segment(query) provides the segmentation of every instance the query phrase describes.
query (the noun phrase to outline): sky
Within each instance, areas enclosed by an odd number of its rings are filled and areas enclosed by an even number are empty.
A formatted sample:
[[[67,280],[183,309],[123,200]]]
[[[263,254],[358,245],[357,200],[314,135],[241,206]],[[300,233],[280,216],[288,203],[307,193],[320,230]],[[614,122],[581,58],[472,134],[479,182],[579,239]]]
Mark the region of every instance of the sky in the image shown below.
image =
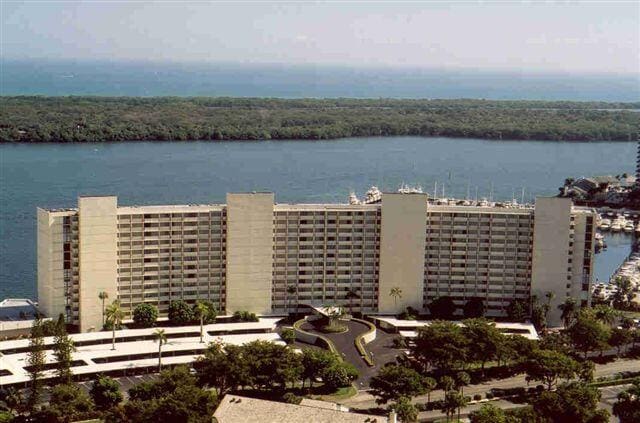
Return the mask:
[[[603,73],[640,73],[640,2],[478,2],[337,2],[315,3],[289,2],[161,2],[15,2],[0,0],[1,54],[3,58],[25,59],[32,58],[259,63],[478,69]]]

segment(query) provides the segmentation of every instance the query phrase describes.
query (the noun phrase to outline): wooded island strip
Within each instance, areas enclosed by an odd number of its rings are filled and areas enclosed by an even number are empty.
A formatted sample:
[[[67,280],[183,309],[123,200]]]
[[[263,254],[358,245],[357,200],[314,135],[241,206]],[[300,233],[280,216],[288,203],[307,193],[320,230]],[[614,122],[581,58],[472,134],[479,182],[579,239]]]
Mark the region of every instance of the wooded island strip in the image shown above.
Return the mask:
[[[347,137],[380,136],[436,136],[492,139],[586,141],[635,141],[640,133],[640,103],[516,101],[460,100],[330,99],[292,99],[201,97],[186,98],[176,97],[0,97],[0,142],[71,142],[191,140],[332,139]]]

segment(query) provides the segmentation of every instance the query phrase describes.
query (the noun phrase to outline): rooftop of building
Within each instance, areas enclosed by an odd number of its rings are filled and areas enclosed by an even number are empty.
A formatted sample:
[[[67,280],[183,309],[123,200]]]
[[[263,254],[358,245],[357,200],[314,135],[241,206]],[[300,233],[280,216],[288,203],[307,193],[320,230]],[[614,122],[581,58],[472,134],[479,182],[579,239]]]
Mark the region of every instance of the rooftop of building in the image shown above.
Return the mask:
[[[71,368],[74,375],[82,376],[157,366],[158,343],[154,341],[155,328],[116,331],[116,350],[111,349],[112,332],[108,331],[75,334],[69,335],[76,345],[76,350],[71,356],[76,364]],[[274,331],[277,318],[262,318],[259,322],[219,323],[204,325],[203,342],[200,342],[200,326],[169,327],[163,328],[169,341],[162,348],[162,362],[167,365],[191,363],[202,354],[211,342],[240,345],[257,340],[284,343]],[[0,341],[0,385],[23,384],[29,380],[29,374],[26,369],[29,339]],[[50,365],[56,361],[52,351],[53,337],[45,337],[45,364]],[[43,375],[43,379],[54,378],[54,370],[46,370]]]
[[[532,204],[519,204],[514,201],[473,201],[461,199],[436,199],[428,199],[428,210],[435,212],[484,213],[495,214],[515,214],[522,215],[531,214],[536,206]],[[226,209],[227,205],[219,203],[210,204],[152,205],[140,205],[118,206],[117,215],[130,215],[154,213],[185,213],[219,211]],[[274,203],[274,211],[340,211],[344,210],[353,211],[369,211],[378,209],[383,205],[379,202],[371,204],[325,203]],[[78,208],[60,208],[56,209],[42,209],[49,212],[64,215],[76,213]],[[572,211],[577,212],[591,212],[592,209],[573,206]],[[428,194],[394,193],[396,195],[421,195],[427,198]]]
[[[329,404],[320,406],[318,401],[302,402],[299,405],[259,399],[227,394],[221,401],[213,416],[220,423],[279,423],[283,422],[292,423],[308,423],[312,422],[321,423],[379,423],[388,422],[388,418],[383,416],[356,413],[348,411],[342,411]]]
[[[391,317],[383,316],[371,316],[375,319],[386,325],[394,328],[398,330],[401,336],[411,338],[416,337],[418,328],[430,325],[433,321],[423,320],[403,320]],[[495,327],[502,332],[506,334],[515,334],[523,336],[529,339],[536,340],[540,338],[533,324],[529,323],[503,322],[495,322]],[[453,323],[460,325],[464,325],[462,322],[457,321]]]
[[[0,302],[0,321],[16,321],[33,320],[39,312],[35,303],[28,299],[6,299]]]

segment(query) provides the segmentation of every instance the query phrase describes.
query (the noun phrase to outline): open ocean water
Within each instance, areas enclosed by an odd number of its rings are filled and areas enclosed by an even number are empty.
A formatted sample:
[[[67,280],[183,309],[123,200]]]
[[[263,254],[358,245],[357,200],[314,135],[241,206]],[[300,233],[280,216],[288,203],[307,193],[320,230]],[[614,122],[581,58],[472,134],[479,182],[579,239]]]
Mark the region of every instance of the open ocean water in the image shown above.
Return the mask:
[[[300,97],[330,98],[341,97],[366,98],[477,98],[492,99],[640,101],[640,75],[609,75],[549,73],[526,71],[493,71],[466,69],[371,68],[301,65],[270,65],[91,61],[15,60],[1,58],[0,93],[4,95],[97,95],[120,96],[218,96],[295,98]]]

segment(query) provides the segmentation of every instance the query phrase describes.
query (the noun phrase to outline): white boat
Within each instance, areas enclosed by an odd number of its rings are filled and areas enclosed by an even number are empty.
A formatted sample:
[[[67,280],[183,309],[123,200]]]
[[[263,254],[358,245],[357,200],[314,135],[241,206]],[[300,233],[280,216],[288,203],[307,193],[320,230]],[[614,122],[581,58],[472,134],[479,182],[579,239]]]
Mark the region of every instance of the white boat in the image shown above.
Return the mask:
[[[596,232],[595,237],[596,244],[603,248],[604,245],[604,237],[601,233],[597,233]]]
[[[619,232],[623,230],[624,230],[625,226],[626,226],[627,222],[623,215],[619,215],[611,224],[611,230],[614,232]]]
[[[627,221],[627,222],[623,228],[624,232],[629,233],[635,232],[634,231],[635,227],[632,221]]]
[[[640,234],[640,223],[639,221],[637,225],[636,223],[635,229],[635,233],[637,234]]]
[[[380,190],[375,186],[373,186],[366,192],[364,200],[361,202],[364,204],[371,204],[375,203],[380,202],[382,198],[382,194]]]
[[[599,224],[599,229],[602,231],[608,231],[611,227],[611,220],[607,219],[602,219]]]
[[[406,194],[419,193],[423,193],[423,188],[419,185],[417,185],[413,187],[402,183],[398,190],[398,193]]]

